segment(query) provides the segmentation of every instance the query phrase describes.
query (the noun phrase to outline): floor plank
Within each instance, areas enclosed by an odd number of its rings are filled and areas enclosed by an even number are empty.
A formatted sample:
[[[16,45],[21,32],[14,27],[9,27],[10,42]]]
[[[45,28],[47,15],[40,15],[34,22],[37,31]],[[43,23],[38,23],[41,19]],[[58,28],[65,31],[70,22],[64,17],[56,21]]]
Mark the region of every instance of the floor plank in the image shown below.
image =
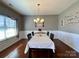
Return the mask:
[[[6,49],[1,52],[0,53],[0,58],[4,58],[2,57],[9,58],[24,58],[28,56],[25,54],[24,53],[25,47],[27,43],[27,39],[23,39],[19,41]]]
[[[75,50],[71,48],[67,45],[61,41],[57,39],[54,39],[54,41],[56,49],[56,54],[55,54],[57,58],[75,58],[79,57],[79,53],[75,51]]]
[[[1,52],[0,52],[0,58],[6,57],[6,58],[28,58],[29,57],[29,50],[27,54],[24,54],[25,47],[27,43],[27,39],[23,39]],[[55,54],[54,54],[55,56],[53,57],[53,54],[51,52],[50,55],[52,55],[53,58],[79,58],[79,53],[74,50],[62,42],[63,42],[57,39],[52,40],[54,41],[55,44],[56,50]],[[46,50],[42,51],[42,53],[41,52],[35,51],[35,52],[33,51],[33,52],[31,52],[33,55],[31,57],[37,57],[35,54],[36,53],[38,55],[38,58],[39,58],[39,55],[41,55],[41,59],[42,57],[45,57],[45,53],[47,55],[46,57],[48,56],[47,53],[46,53],[47,51]],[[51,58],[50,56],[49,58]],[[48,53],[49,54],[49,53]]]

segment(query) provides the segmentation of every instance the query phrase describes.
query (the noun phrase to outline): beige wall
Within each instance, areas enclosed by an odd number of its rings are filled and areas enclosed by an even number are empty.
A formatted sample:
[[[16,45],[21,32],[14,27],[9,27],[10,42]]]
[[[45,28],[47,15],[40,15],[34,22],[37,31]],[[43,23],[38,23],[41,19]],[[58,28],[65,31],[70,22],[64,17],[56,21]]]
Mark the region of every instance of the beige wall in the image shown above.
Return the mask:
[[[44,30],[58,30],[58,16],[48,15],[42,15],[44,16],[40,16],[40,17],[45,19],[45,23]],[[36,30],[33,20],[38,17],[36,16],[25,16],[25,30]]]
[[[79,1],[78,2],[69,7],[69,8],[62,13],[60,14],[58,18],[59,18],[59,27],[58,25],[59,29],[60,30],[68,32],[75,33],[79,34],[79,22],[77,24],[76,22],[74,23],[66,24],[69,22],[68,19],[70,19],[75,18],[72,20],[79,21]],[[61,25],[62,19],[64,23],[63,26]],[[68,22],[66,22],[67,20]]]
[[[0,1],[0,15],[3,15],[16,19],[18,24],[19,24],[18,27],[19,31],[22,30],[21,27],[22,24],[21,23],[22,21],[20,20],[24,20],[21,18],[23,18],[20,14],[6,6],[2,3]],[[10,46],[19,40],[18,37],[14,37],[14,38],[7,39],[3,41],[0,42],[0,51],[1,51]],[[1,35],[1,34],[0,33],[0,35]]]

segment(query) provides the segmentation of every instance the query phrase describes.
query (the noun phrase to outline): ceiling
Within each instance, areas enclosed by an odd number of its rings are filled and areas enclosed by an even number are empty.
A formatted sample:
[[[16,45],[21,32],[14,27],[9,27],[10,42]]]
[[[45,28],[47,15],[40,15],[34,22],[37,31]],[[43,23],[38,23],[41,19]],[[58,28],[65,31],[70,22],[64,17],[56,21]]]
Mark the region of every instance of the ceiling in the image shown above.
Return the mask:
[[[23,15],[39,15],[37,14],[42,15],[57,15],[64,11],[66,9],[73,4],[79,0],[2,0],[3,4],[4,3],[13,9],[17,11]],[[38,10],[37,6],[38,2],[40,4],[39,13],[37,13],[37,8]]]

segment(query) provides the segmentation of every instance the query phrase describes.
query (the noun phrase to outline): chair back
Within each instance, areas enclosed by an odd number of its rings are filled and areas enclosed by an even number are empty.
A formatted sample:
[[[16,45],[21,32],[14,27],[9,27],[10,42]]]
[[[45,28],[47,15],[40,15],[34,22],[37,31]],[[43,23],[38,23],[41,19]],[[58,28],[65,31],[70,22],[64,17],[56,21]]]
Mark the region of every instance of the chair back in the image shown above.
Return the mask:
[[[29,41],[32,37],[30,32],[29,34],[27,34],[28,39]]]
[[[32,32],[32,36],[34,36],[34,32]]]
[[[50,39],[53,40],[54,38],[54,34],[52,33],[50,33]]]
[[[49,32],[47,32],[47,36],[49,36]]]

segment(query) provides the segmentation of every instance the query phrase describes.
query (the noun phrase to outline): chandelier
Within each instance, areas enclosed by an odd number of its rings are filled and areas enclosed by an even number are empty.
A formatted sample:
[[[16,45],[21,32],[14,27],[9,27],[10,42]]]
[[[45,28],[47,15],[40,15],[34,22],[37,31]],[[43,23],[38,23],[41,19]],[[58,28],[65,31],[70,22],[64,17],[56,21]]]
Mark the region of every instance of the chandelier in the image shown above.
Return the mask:
[[[38,16],[35,20],[34,18],[35,27],[44,27],[44,19],[39,17],[39,8],[40,4],[37,4],[38,10]]]

